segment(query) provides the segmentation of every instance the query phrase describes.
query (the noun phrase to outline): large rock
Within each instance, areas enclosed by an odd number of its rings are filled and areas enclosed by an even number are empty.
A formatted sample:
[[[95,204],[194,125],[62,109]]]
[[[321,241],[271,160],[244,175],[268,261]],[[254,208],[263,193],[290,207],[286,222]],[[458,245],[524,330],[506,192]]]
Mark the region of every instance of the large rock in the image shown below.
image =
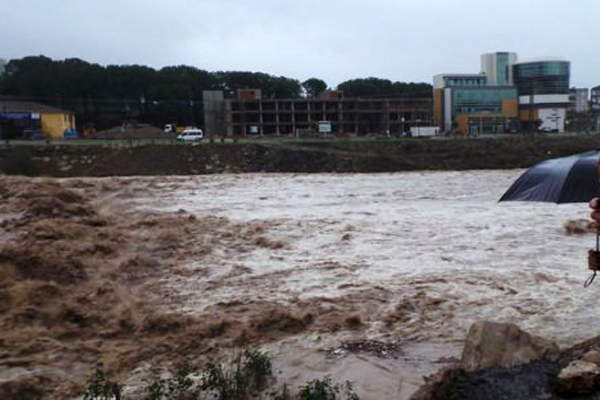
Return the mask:
[[[600,377],[600,367],[594,363],[580,360],[577,360],[572,362],[559,373],[556,383],[556,389],[558,393],[565,396],[588,395],[596,391]]]
[[[462,355],[462,365],[468,371],[497,367],[510,367],[526,363],[541,358],[557,358],[560,350],[556,344],[543,338],[531,335],[513,324],[497,323],[486,321],[481,321],[472,325],[468,333]]]
[[[411,396],[409,400],[433,400],[444,397],[444,395],[452,391],[455,384],[456,379],[464,374],[464,370],[459,366],[454,366],[446,367],[439,371],[435,374],[426,379],[426,383],[422,386]]]
[[[597,228],[595,222],[585,219],[578,219],[576,220],[567,220],[564,224],[565,231],[570,235],[572,234],[576,234],[595,233]]]
[[[580,358],[582,359],[580,360],[588,362],[593,363],[600,367],[600,352],[596,350],[592,349],[593,350],[590,350]]]

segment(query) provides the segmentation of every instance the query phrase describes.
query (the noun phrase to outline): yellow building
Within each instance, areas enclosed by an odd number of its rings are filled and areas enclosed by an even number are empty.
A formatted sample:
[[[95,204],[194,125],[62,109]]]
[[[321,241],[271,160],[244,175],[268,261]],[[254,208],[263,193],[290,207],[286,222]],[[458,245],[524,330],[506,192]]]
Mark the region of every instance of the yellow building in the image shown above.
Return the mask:
[[[0,132],[3,138],[9,138],[13,139],[38,137],[41,135],[51,139],[61,139],[65,137],[65,132],[70,131],[75,131],[76,127],[75,114],[74,112],[34,102],[0,98]]]

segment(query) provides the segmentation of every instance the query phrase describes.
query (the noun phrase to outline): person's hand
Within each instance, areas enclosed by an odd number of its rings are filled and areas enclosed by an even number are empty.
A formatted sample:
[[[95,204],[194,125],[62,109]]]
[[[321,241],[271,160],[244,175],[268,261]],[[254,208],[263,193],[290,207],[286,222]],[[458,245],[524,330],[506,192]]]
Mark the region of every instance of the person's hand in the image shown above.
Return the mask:
[[[596,197],[597,198],[594,198],[590,201],[589,206],[592,210],[590,214],[590,216],[599,227],[600,225],[600,198]]]
[[[600,252],[593,250],[589,250],[588,253],[588,268],[595,271],[600,269]]]
[[[592,210],[590,216],[596,224],[596,230],[600,232],[599,230],[600,226],[600,198],[596,197],[590,201],[589,206]],[[600,252],[595,250],[589,250],[588,255],[588,266],[590,270],[600,270]]]

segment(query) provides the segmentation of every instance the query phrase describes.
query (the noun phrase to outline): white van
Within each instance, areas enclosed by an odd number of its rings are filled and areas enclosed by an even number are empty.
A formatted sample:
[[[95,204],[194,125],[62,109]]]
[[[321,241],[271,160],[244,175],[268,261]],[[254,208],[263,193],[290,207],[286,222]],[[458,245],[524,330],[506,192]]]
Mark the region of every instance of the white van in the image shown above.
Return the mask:
[[[186,141],[198,141],[203,139],[203,131],[200,129],[196,127],[186,127],[182,133],[177,136],[177,140]]]

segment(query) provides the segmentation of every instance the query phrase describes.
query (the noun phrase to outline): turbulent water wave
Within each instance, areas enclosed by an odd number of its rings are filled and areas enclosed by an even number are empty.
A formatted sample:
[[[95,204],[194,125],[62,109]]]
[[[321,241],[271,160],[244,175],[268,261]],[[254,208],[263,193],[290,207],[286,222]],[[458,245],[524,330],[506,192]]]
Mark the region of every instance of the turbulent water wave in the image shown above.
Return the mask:
[[[236,221],[270,223],[269,236],[287,245],[275,251],[254,251],[234,260],[252,270],[250,277],[236,277],[223,284],[226,288],[201,297],[192,295],[198,281],[180,282],[173,286],[188,293],[189,312],[205,309],[218,300],[236,298],[239,302],[258,296],[295,307],[300,303],[326,305],[347,315],[358,315],[365,326],[359,335],[386,340],[400,338],[411,355],[405,362],[414,366],[411,372],[404,370],[410,386],[421,379],[416,376],[441,357],[458,355],[461,341],[470,324],[479,319],[516,323],[526,329],[567,346],[587,337],[599,327],[593,306],[595,289],[583,290],[581,285],[587,276],[585,261],[587,249],[593,246],[593,236],[568,236],[564,228],[565,221],[588,218],[586,204],[557,205],[541,203],[497,203],[502,194],[523,171],[504,171],[432,172],[393,174],[254,175],[186,178],[165,185],[171,188],[146,207],[158,210],[172,210],[180,206],[195,213],[216,214]]]
[[[496,201],[522,171],[470,171],[387,174],[264,174],[169,177],[44,180],[5,177],[0,183],[0,222],[3,232],[0,248],[2,268],[0,295],[7,298],[0,312],[4,340],[14,351],[4,350],[11,366],[0,363],[4,376],[17,376],[22,365],[31,365],[54,354],[58,371],[83,352],[89,365],[99,355],[111,360],[111,367],[133,387],[132,371],[144,375],[144,361],[193,356],[200,358],[240,346],[255,345],[268,349],[291,385],[327,374],[338,380],[354,380],[362,398],[407,397],[422,381],[422,377],[458,355],[468,326],[478,319],[517,323],[523,328],[568,346],[597,332],[594,287],[581,289],[587,274],[585,260],[587,251],[594,243],[593,235],[571,235],[564,229],[567,220],[587,219],[586,204],[500,203]],[[325,356],[344,343],[394,344],[396,357],[386,359],[356,350],[334,360]],[[37,350],[18,339],[25,330]],[[31,313],[40,295],[49,301]],[[92,350],[92,341],[102,338],[104,346]],[[54,339],[39,344],[44,335]],[[151,345],[158,350],[153,353],[144,347]]]
[[[163,183],[168,190],[159,190],[153,201],[144,200],[144,207],[166,211],[181,208],[197,214],[218,215],[235,221],[268,224],[269,237],[286,245],[272,251],[253,251],[238,257],[235,262],[251,268],[254,286],[261,291],[260,280],[268,285],[278,281],[271,296],[287,298],[335,297],[356,290],[384,288],[391,306],[405,298],[418,299],[419,289],[428,297],[440,299],[453,315],[451,319],[457,329],[427,330],[429,336],[459,336],[473,319],[488,317],[519,323],[566,344],[587,337],[589,332],[572,329],[595,314],[588,305],[594,296],[593,289],[584,292],[580,286],[587,276],[585,261],[586,251],[595,244],[592,236],[567,236],[563,227],[567,220],[587,218],[588,210],[585,204],[556,205],[543,203],[497,203],[498,198],[522,171],[469,171],[391,174],[319,175],[253,175],[183,178]],[[198,299],[192,308],[199,309],[211,304],[211,298]],[[218,292],[215,296],[228,296],[233,294]]]

